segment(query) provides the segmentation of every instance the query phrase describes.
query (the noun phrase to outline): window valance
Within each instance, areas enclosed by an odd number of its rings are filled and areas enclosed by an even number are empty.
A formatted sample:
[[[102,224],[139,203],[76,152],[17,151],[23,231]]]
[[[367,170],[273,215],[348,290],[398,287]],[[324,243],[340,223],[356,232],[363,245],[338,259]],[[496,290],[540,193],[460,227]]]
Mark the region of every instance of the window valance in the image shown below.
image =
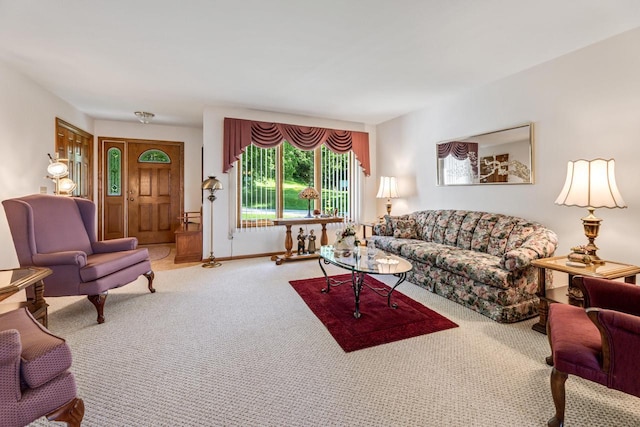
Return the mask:
[[[370,176],[369,139],[369,135],[365,132],[338,130],[324,128],[299,126],[287,124],[266,122],[229,118],[224,118],[224,157],[223,172],[228,172],[250,143],[262,148],[269,148],[274,147],[285,141],[302,150],[311,150],[323,144],[336,153],[345,153],[352,150],[356,158],[359,162],[366,176]]]
[[[478,153],[478,144],[473,142],[468,142],[450,141],[452,142],[438,144],[437,148],[438,150],[438,158],[442,159],[450,155],[459,160],[463,160],[467,158],[469,153],[474,153],[476,158]]]

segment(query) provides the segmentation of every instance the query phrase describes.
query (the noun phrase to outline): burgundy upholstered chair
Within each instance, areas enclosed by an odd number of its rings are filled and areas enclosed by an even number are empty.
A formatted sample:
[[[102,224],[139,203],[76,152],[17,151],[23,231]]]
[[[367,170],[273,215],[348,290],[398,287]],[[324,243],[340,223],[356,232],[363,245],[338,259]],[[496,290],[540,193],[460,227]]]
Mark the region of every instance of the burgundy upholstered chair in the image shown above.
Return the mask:
[[[577,276],[573,278],[573,286],[583,291],[585,308],[556,303],[550,304],[547,331],[552,353],[547,362],[553,366],[551,377],[551,389],[556,411],[555,416],[547,422],[549,426],[562,426],[564,422],[565,404],[565,382],[569,374],[574,375],[635,396],[640,396],[640,304],[640,286],[603,279]]]
[[[84,413],[84,402],[77,397],[75,380],[69,369],[71,365],[71,351],[64,340],[52,334],[35,320],[25,307],[0,315],[0,425],[4,427],[22,427],[45,415],[50,420],[65,422],[70,426],[80,426]]]
[[[123,238],[104,241],[96,241],[96,207],[92,201],[70,197],[37,194],[18,198],[3,200],[3,204],[19,261],[21,267],[33,266],[48,267],[54,272],[44,280],[44,297],[82,295],[87,295],[89,300],[95,305],[98,313],[98,323],[104,323],[104,305],[108,290],[128,284],[142,275],[147,276],[149,292],[156,292],[152,285],[154,275],[151,266],[147,249],[137,249],[137,238]]]

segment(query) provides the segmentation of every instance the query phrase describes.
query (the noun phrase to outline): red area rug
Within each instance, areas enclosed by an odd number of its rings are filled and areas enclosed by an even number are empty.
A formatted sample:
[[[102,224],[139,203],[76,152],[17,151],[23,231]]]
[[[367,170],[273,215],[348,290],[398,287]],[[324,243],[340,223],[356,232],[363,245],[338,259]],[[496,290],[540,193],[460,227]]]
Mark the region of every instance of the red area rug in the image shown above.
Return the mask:
[[[353,314],[355,305],[353,291],[349,282],[331,289],[329,293],[322,293],[321,289],[326,288],[326,281],[324,277],[290,281],[291,286],[295,289],[312,311],[326,327],[345,352],[349,352],[378,345],[456,327],[458,325],[423,305],[396,291],[392,293],[391,302],[398,305],[398,309],[388,308],[386,298],[378,295],[364,286],[360,295],[360,307],[361,317],[357,320]],[[367,275],[366,282],[377,288],[384,288],[387,292],[390,288],[375,278]],[[350,280],[351,274],[332,276],[335,280]],[[405,283],[399,286],[413,286]]]

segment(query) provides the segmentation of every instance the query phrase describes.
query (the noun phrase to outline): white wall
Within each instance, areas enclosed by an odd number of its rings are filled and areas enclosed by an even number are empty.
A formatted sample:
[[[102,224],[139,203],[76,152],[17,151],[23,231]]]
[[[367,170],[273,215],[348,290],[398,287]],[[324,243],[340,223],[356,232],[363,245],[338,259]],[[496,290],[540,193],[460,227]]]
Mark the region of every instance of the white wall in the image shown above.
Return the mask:
[[[217,198],[213,207],[213,249],[216,257],[223,257],[284,251],[284,227],[273,227],[267,230],[256,230],[239,232],[235,228],[234,218],[235,200],[233,196],[236,169],[232,168],[228,173],[222,173],[223,135],[223,122],[225,117],[322,127],[369,132],[372,170],[371,177],[364,179],[364,191],[363,218],[369,218],[375,216],[375,167],[376,135],[375,128],[364,124],[253,110],[232,108],[207,107],[204,113],[204,175],[215,175],[222,183],[224,189],[216,193]],[[209,256],[209,226],[210,216],[209,203],[205,202],[203,207],[204,223],[204,255]],[[316,232],[319,236],[319,226]]]
[[[403,116],[378,126],[378,174],[397,175],[403,198],[394,202],[394,213],[400,214],[422,209],[469,209],[517,215],[543,223],[558,233],[560,240],[558,254],[566,254],[571,246],[586,243],[580,218],[587,215],[586,209],[558,206],[553,203],[564,183],[567,161],[583,158],[615,158],[618,187],[629,207],[625,209],[598,209],[595,214],[604,219],[597,242],[602,258],[640,264],[640,251],[636,250],[640,242],[640,191],[637,185],[640,181],[640,77],[640,29],[636,29],[556,59],[435,106]],[[534,122],[535,185],[436,187],[436,162],[434,146],[437,142],[512,126],[529,121]]]
[[[0,170],[0,200],[39,192],[41,186],[48,187],[48,193],[53,193],[53,183],[45,178],[48,162],[47,153],[53,153],[55,148],[55,118],[58,117],[96,136],[102,136],[181,141],[185,142],[185,210],[200,210],[201,195],[200,184],[202,137],[202,129],[195,128],[155,125],[143,125],[132,118],[132,122],[95,121],[72,106],[0,61],[0,145],[6,160]],[[0,246],[0,268],[10,268],[17,267],[18,263],[4,211],[0,215],[0,239],[6,243]],[[95,160],[97,165],[97,152],[94,145]]]
[[[130,122],[95,120],[94,131],[96,146],[98,137],[106,137],[173,141],[184,142],[184,211],[198,211],[201,205],[202,195],[200,187],[202,182],[201,175],[201,156],[203,140],[203,133],[201,128],[171,126],[152,124],[143,124],[139,122]]]
[[[48,161],[47,153],[53,153],[55,149],[55,118],[58,117],[92,134],[93,120],[62,100],[0,61],[0,143],[4,159],[0,172],[0,200],[39,192],[41,186],[47,187],[49,193],[53,193],[53,183],[45,178]],[[0,217],[0,239],[3,243],[0,247],[0,268],[12,268],[19,266],[3,208]]]

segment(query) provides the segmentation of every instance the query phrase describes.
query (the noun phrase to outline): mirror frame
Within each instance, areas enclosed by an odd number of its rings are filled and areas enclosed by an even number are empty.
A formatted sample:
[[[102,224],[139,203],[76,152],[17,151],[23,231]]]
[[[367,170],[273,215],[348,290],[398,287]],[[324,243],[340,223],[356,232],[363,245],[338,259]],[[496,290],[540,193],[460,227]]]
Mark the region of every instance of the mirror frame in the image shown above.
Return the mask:
[[[533,122],[527,122],[522,124],[483,133],[475,135],[438,142],[436,145],[436,180],[437,186],[461,186],[484,185],[513,185],[534,184],[535,171],[534,156],[534,141]],[[482,153],[478,148],[476,163],[477,161],[477,175],[472,176],[473,182],[459,183],[444,183],[442,159],[439,158],[439,146],[453,142],[475,142],[480,139],[479,144],[500,145],[512,143],[511,141],[492,143],[492,139],[499,141],[501,137],[505,138],[506,132],[528,127],[528,148],[529,164],[527,165],[517,160],[513,160],[508,163],[514,163],[522,165],[529,168],[529,179],[520,181],[509,182],[505,181],[501,182],[480,182],[480,160],[483,158]],[[495,167],[491,175],[495,174],[508,177],[508,172],[497,173]],[[494,157],[494,162],[500,162],[500,159],[495,158],[499,155],[492,153]],[[512,142],[517,142],[521,140],[515,140]],[[500,165],[497,170],[501,170]]]

